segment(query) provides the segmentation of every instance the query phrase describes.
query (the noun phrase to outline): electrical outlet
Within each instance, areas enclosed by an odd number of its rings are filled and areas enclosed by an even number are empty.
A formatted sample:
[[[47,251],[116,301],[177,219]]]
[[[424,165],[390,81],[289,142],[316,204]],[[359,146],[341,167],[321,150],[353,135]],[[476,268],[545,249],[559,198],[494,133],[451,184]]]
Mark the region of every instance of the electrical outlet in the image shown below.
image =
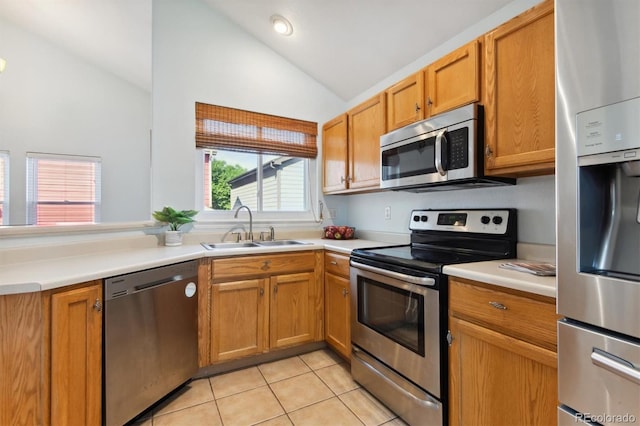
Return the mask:
[[[334,219],[336,218],[337,214],[337,213],[336,209],[329,208],[328,210],[329,212],[329,218]]]
[[[384,210],[384,219],[386,220],[390,220],[391,216],[390,206],[386,206]]]

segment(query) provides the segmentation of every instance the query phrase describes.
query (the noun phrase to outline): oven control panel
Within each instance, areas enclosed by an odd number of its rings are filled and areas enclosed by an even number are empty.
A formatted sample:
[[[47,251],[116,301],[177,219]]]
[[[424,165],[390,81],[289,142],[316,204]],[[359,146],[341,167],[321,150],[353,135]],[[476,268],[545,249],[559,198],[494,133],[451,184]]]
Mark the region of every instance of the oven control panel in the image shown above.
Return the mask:
[[[448,231],[474,233],[479,233],[503,235],[507,233],[511,212],[510,210],[412,210],[409,229],[413,231]]]

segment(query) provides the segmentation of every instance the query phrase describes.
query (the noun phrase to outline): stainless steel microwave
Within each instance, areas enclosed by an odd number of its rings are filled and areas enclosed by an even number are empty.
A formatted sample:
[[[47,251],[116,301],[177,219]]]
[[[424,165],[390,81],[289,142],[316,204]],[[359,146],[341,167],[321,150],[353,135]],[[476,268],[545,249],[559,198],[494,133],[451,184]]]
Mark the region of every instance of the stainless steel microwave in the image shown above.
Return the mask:
[[[515,184],[515,179],[484,176],[483,106],[474,103],[409,125],[381,136],[380,141],[380,187],[384,189],[403,190],[418,192],[437,190],[443,190],[511,184]]]

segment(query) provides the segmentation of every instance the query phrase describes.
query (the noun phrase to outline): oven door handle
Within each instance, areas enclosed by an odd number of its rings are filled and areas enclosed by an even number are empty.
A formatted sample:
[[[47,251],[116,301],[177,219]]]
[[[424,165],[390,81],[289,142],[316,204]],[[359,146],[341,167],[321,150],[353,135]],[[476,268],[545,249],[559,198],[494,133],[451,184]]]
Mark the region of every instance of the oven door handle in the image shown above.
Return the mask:
[[[350,265],[355,268],[378,274],[403,281],[424,286],[435,286],[435,279],[430,277],[418,277],[397,272],[383,269],[353,261],[350,261]]]

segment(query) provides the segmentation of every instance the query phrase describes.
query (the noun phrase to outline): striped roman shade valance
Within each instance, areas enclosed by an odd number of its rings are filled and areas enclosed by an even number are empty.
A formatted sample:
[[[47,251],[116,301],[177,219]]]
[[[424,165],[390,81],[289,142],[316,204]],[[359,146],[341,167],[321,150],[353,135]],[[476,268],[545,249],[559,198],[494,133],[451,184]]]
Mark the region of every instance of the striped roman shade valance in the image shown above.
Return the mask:
[[[196,102],[196,148],[222,149],[306,158],[315,158],[317,154],[316,138],[318,123],[277,116]]]

